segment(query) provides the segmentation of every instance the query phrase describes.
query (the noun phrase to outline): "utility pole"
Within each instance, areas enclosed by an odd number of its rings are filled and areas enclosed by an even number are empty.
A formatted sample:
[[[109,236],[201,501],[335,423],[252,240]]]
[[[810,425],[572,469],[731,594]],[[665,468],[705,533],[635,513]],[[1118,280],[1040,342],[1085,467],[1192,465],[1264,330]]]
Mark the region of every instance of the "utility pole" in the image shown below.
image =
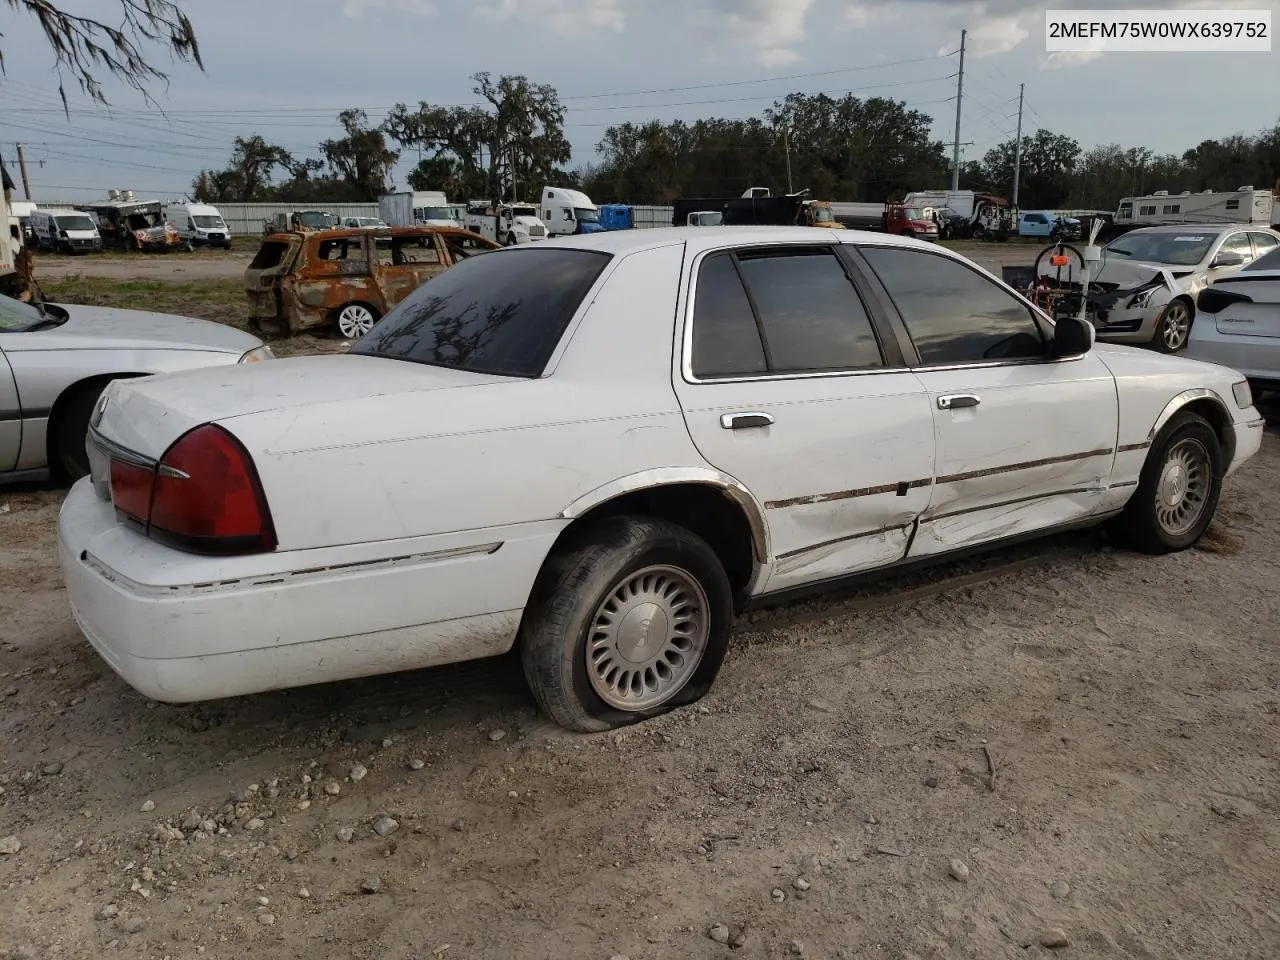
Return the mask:
[[[25,199],[31,201],[31,191],[23,147],[22,143],[15,143],[16,151],[19,164],[21,178],[23,183]]]
[[[960,165],[960,144],[964,65],[967,30],[962,30],[958,76],[956,103],[955,133],[953,151],[952,191],[958,191],[959,187]]]
[[[789,131],[787,126],[784,126],[783,132],[784,136],[784,145],[786,166],[787,186],[787,193],[792,194],[793,190],[789,143]]]
[[[1017,127],[1015,146],[1015,155],[1011,203],[1015,208],[1018,204],[1020,176],[1021,144],[1021,134],[1025,83],[1019,83],[1019,103]]]

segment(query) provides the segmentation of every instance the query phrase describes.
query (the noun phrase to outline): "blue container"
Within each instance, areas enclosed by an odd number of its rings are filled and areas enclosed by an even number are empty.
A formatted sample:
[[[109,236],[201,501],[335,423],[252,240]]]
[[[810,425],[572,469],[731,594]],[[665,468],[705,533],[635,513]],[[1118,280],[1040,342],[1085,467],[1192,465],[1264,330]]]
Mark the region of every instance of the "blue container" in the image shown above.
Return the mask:
[[[602,229],[607,231],[629,229],[633,228],[633,212],[630,206],[622,204],[606,204],[599,207],[599,222]]]

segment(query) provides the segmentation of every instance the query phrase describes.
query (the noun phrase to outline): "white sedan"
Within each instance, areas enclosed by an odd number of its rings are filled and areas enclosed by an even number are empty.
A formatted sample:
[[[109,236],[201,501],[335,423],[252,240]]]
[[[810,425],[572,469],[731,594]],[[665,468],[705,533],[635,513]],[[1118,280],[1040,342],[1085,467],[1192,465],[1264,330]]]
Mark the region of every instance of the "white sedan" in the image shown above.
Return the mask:
[[[1280,391],[1280,246],[1239,272],[1218,281],[1200,292],[1197,303],[1200,319],[1192,328],[1187,354],[1191,358],[1228,365],[1247,376],[1254,391]]]
[[[60,553],[73,612],[85,635],[112,667],[143,694],[164,701],[194,701],[498,655],[518,644],[536,700],[562,726],[587,732],[636,721],[698,698],[710,687],[730,643],[733,616],[752,603],[873,571],[1104,520],[1122,542],[1155,554],[1193,545],[1212,519],[1224,479],[1260,448],[1263,427],[1244,379],[1228,369],[1131,348],[1094,346],[1092,328],[1074,319],[1053,323],[1012,290],[966,260],[933,244],[857,231],[751,227],[622,231],[570,237],[466,260],[419,288],[346,353],[112,384],[95,414],[91,432],[92,477],[74,487],[60,512]]]

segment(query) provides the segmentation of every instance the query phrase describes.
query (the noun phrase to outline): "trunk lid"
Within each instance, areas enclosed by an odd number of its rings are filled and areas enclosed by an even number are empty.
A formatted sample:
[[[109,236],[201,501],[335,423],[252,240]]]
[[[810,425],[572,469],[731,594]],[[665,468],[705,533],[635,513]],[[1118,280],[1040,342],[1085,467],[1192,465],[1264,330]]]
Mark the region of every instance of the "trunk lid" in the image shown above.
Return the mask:
[[[343,403],[380,396],[443,390],[489,383],[511,382],[512,378],[481,374],[371,356],[331,355],[278,359],[265,363],[227,365],[111,383],[104,392],[105,404],[94,414],[94,428],[109,442],[153,460],[160,458],[174,441],[193,428],[206,423],[227,421],[255,413]]]
[[[1213,317],[1219,333],[1237,336],[1280,338],[1280,271],[1256,271],[1239,273],[1216,281],[1211,289],[1246,298],[1228,304]]]

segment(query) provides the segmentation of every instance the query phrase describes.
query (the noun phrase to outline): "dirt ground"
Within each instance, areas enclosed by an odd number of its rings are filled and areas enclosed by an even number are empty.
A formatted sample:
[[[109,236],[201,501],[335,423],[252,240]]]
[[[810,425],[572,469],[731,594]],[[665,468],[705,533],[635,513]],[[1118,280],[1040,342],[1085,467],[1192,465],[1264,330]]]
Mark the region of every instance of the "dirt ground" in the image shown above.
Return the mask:
[[[82,640],[68,612],[54,545],[59,490],[0,490],[0,955],[27,958],[551,958],[933,958],[1072,957],[1215,960],[1280,957],[1280,654],[1274,625],[1280,621],[1280,407],[1273,406],[1262,452],[1229,481],[1217,521],[1198,550],[1156,559],[1114,550],[1098,532],[1068,535],[809,602],[754,613],[739,625],[719,683],[701,704],[615,735],[568,736],[538,717],[512,658],[187,707],[154,704],[131,692]]]

